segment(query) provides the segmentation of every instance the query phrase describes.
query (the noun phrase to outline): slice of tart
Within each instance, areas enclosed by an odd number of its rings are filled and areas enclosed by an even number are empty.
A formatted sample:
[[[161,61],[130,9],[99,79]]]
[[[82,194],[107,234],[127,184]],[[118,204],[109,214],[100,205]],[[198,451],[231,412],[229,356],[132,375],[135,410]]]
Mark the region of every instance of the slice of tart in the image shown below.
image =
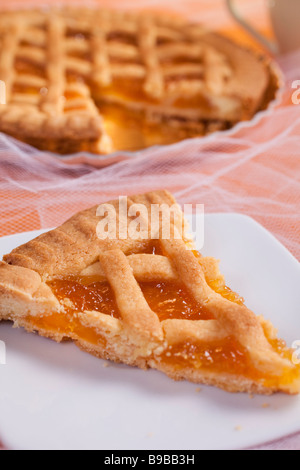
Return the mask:
[[[227,391],[269,394],[276,392],[295,394],[300,392],[300,368],[292,363],[292,353],[277,336],[276,330],[269,322],[257,316],[246,307],[243,300],[226,286],[215,259],[203,257],[195,250],[187,232],[182,212],[171,195],[162,191],[128,198],[126,210],[117,200],[79,213],[57,229],[44,234],[6,255],[0,266],[0,320],[11,320],[14,324],[58,341],[72,340],[82,349],[99,357],[143,368],[150,367],[164,372],[174,379],[184,379],[203,384],[215,385]],[[154,222],[152,207],[162,208]],[[115,220],[115,229],[108,230],[108,220]],[[139,223],[134,219],[133,214],[137,214]]]

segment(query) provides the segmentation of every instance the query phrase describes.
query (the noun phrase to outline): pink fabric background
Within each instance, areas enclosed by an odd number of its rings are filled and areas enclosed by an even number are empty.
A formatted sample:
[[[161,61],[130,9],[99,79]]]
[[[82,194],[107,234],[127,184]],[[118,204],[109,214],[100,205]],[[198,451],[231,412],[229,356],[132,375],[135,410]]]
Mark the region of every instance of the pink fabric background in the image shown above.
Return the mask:
[[[117,196],[164,188],[173,191],[181,203],[204,203],[206,212],[237,212],[249,215],[266,227],[300,260],[300,106],[292,105],[292,82],[300,79],[300,52],[279,59],[285,74],[285,87],[281,104],[257,124],[228,136],[221,135],[203,139],[196,139],[165,148],[150,149],[131,159],[103,169],[95,169],[84,164],[69,165],[62,159],[36,151],[0,134],[0,236],[58,225],[73,213],[79,210]],[[95,3],[133,7],[140,6],[170,8],[196,20],[200,20],[248,43],[247,36],[236,27],[225,10],[223,0],[159,0],[126,1],[109,0]],[[263,0],[239,0],[244,11],[263,31],[270,31]],[[300,434],[263,447],[267,449],[300,449]],[[31,4],[35,2],[22,1],[10,2],[9,6],[16,4]],[[0,1],[0,5],[7,5],[7,1]]]

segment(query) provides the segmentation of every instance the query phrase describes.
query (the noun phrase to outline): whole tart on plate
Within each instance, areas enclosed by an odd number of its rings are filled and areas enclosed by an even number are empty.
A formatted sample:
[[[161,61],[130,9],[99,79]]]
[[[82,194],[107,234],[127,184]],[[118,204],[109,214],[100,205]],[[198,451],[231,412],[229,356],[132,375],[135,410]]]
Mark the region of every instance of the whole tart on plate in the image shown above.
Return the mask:
[[[6,84],[6,105],[0,105],[0,130],[38,148],[64,154],[85,150],[105,155],[115,150],[136,150],[151,146],[173,143],[189,137],[202,136],[217,130],[227,130],[239,122],[251,119],[273,99],[278,82],[269,61],[198,24],[192,24],[169,14],[133,13],[102,10],[64,8],[34,11],[0,12],[0,79]]]
[[[128,210],[121,209],[118,200],[76,214],[59,228],[44,234],[6,255],[0,265],[0,319],[13,321],[15,325],[58,341],[72,340],[82,349],[98,357],[139,367],[158,369],[176,380],[185,379],[195,382],[217,386],[230,392],[246,392],[268,394],[280,391],[290,394],[300,393],[300,368],[292,362],[293,351],[288,349],[283,341],[279,340],[272,324],[248,309],[241,298],[227,287],[216,259],[204,257],[196,250],[187,233],[183,215],[173,196],[164,190],[128,198]],[[133,221],[133,213],[139,214],[139,223],[143,230],[138,238],[130,228]],[[117,223],[115,232],[106,230],[107,212],[113,213]],[[163,209],[155,224],[151,211],[152,204]]]

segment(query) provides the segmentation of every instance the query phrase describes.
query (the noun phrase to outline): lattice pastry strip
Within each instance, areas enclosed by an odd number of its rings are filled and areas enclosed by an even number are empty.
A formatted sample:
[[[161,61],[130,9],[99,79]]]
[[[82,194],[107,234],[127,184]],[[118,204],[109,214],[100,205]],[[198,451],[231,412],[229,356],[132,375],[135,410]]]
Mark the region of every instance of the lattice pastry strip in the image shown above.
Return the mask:
[[[190,249],[185,231],[180,239],[136,240],[121,237],[111,240],[98,239],[96,232],[99,220],[95,208],[78,214],[62,226],[15,250],[0,265],[0,318],[13,320],[16,325],[60,341],[65,338],[73,339],[80,347],[100,357],[139,366],[156,368],[176,379],[187,379],[195,382],[216,385],[229,391],[244,391],[264,393],[283,392],[298,393],[300,388],[300,370],[291,361],[291,352],[280,343],[272,325],[250,311],[238,297],[227,290],[216,259],[204,258]],[[173,222],[178,231],[183,225],[183,217],[171,195],[165,192],[156,192],[128,199],[129,208],[134,204],[143,205],[149,210],[151,204],[166,204],[176,212]],[[118,210],[118,201],[112,201],[112,205]],[[162,216],[161,225],[167,220]],[[164,232],[155,230],[156,234]]]

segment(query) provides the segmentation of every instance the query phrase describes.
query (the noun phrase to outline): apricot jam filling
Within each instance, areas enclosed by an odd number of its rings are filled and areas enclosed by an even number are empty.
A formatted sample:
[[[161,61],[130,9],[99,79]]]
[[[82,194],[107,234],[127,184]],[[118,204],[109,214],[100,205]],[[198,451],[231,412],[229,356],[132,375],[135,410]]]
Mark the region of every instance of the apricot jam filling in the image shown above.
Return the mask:
[[[115,150],[121,150],[134,151],[156,145],[169,145],[184,139],[201,135],[203,132],[202,124],[194,129],[190,122],[181,119],[180,126],[175,126],[170,123],[170,119],[161,119],[157,121],[150,121],[145,112],[141,109],[128,109],[125,103],[134,103],[138,105],[142,108],[144,103],[154,106],[174,106],[181,109],[198,109],[200,102],[203,107],[209,108],[207,102],[200,96],[192,99],[178,100],[172,104],[172,98],[168,97],[162,101],[148,95],[143,88],[144,83],[144,79],[121,79],[115,78],[111,86],[105,87],[95,87],[92,94],[103,118],[106,132],[112,140],[113,144]]]
[[[248,361],[248,355],[246,351],[234,338],[229,337],[220,341],[208,344],[202,343],[184,342],[168,347],[160,357],[162,362],[172,365],[179,369],[186,367],[192,367],[198,369],[205,369],[210,370],[213,366],[214,371],[235,374],[248,375],[250,367],[250,361]]]
[[[82,94],[76,91],[67,90],[69,91],[65,91],[64,96],[66,99],[67,100],[73,100],[77,99],[84,98]]]
[[[123,100],[127,101],[131,101],[153,103],[159,103],[159,101],[152,98],[146,94],[143,88],[144,80],[142,79],[114,79],[112,84],[109,86],[101,88],[100,86],[95,92],[101,101],[101,96],[108,96],[121,98]]]
[[[144,88],[144,78],[132,79],[114,78],[114,79],[111,85],[104,87],[97,87],[95,90],[95,97],[101,101],[102,97],[120,98],[125,101],[150,104],[163,106],[164,105],[177,107],[183,109],[198,109],[201,107],[209,110],[212,108],[211,103],[200,92],[197,96],[178,98],[172,101],[172,97],[167,94],[164,100],[159,99],[149,95]],[[166,83],[175,83],[185,77],[171,77],[166,77]],[[138,62],[130,62],[133,65]],[[198,74],[195,77],[196,80],[198,78]],[[178,61],[178,65],[182,62]]]
[[[78,313],[86,311],[97,311],[120,319],[120,316],[113,292],[108,283],[98,282],[96,276],[93,278],[76,278],[72,277],[65,279],[58,279],[47,283],[57,298],[64,306],[65,313],[56,313],[51,315],[38,318],[27,318],[34,327],[62,334],[66,336],[75,336],[94,344],[105,344],[105,339],[93,328],[84,326],[78,317]]]
[[[15,62],[15,67],[17,72],[22,73],[24,73],[30,75],[34,75],[42,78],[46,78],[46,71],[45,66],[41,64],[37,64],[27,61],[23,59],[17,58]]]
[[[63,279],[52,281],[49,284],[53,292],[60,302],[64,303],[67,307],[68,312],[72,312],[97,311],[115,318],[120,318],[120,314],[113,291],[107,282],[101,282],[97,281],[97,276],[89,277]],[[213,318],[211,314],[203,307],[196,302],[185,289],[179,283],[173,282],[155,283],[157,282],[144,282],[139,285],[150,307],[159,317],[161,321],[169,319],[206,320]],[[66,302],[66,298],[71,302],[70,307]]]
[[[16,83],[13,87],[12,92],[14,93],[18,93],[32,95],[39,95],[41,89],[36,87],[31,87],[27,85],[17,84]]]

